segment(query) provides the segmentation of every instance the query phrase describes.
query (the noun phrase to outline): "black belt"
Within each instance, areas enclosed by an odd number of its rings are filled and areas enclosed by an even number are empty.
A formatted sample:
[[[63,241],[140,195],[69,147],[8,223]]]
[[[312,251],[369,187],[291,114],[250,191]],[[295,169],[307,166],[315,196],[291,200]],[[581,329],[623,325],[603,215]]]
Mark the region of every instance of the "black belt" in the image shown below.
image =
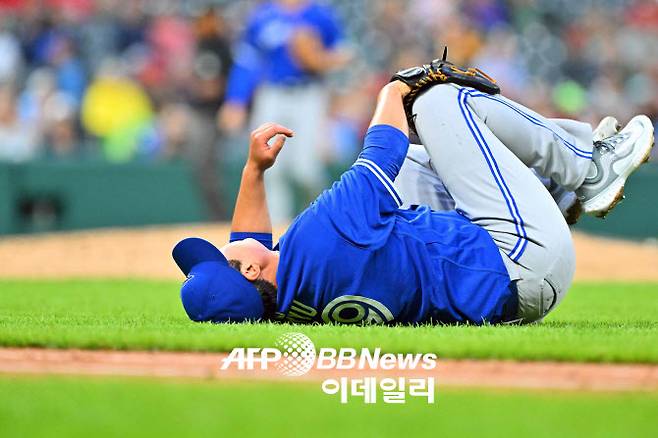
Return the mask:
[[[516,285],[516,281],[511,281],[510,284],[509,289],[511,293],[511,296],[503,306],[501,318],[501,322],[508,322],[513,321],[518,319],[519,302],[518,297],[518,290]]]

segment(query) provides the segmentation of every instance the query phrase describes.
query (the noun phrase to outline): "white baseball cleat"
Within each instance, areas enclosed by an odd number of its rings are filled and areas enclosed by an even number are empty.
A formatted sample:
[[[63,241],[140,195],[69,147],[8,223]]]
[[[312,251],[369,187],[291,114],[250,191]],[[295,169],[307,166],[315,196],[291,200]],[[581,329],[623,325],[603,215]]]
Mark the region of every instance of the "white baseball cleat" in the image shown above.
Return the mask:
[[[573,225],[578,222],[583,212],[583,207],[581,202],[573,191],[569,191],[563,188],[556,183],[549,179],[541,178],[543,182],[558,206],[568,225]],[[593,142],[600,141],[617,133],[620,129],[620,125],[617,119],[612,116],[607,116],[600,121],[598,125],[593,131]]]
[[[582,203],[584,212],[599,217],[605,217],[623,198],[624,186],[627,179],[644,162],[648,161],[654,141],[653,126],[649,118],[644,115],[637,115],[619,133],[595,142],[591,164],[588,174],[580,188],[575,191]]]

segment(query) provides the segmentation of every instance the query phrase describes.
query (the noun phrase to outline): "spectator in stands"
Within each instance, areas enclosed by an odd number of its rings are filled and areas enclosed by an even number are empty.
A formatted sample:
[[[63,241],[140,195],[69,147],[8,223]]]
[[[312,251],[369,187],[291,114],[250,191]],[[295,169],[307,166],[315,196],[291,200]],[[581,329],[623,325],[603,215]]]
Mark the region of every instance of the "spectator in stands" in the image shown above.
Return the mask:
[[[185,138],[196,143],[173,149],[207,168],[215,168],[211,145],[217,134],[208,121],[223,99],[223,81],[230,63],[228,45],[237,38],[233,31],[247,25],[237,53],[240,62],[234,71],[251,80],[236,80],[220,118],[226,129],[244,125],[250,100],[254,102],[253,122],[262,114],[266,95],[278,92],[288,101],[294,90],[316,90],[321,114],[328,99],[323,73],[317,74],[318,59],[331,59],[324,56],[303,56],[309,53],[335,53],[344,32],[356,44],[359,55],[341,74],[341,96],[322,139],[341,138],[339,151],[329,151],[339,162],[370,115],[370,107],[359,102],[372,102],[373,95],[356,97],[388,77],[398,67],[436,56],[447,43],[452,61],[474,63],[495,76],[507,94],[545,114],[557,116],[566,111],[580,111],[579,118],[593,122],[612,111],[623,119],[625,114],[646,113],[658,124],[658,56],[658,3],[654,0],[608,0],[604,9],[596,2],[497,0],[324,0],[331,7],[319,6],[309,0],[281,0],[270,3],[254,0],[212,2],[221,5],[230,27],[210,11],[197,13],[198,2],[112,1],[77,0],[37,1],[0,1],[0,83],[13,86],[11,117],[5,107],[3,126],[7,137],[15,138],[16,126],[32,126],[30,141],[39,146],[19,150],[43,150],[46,157],[61,156],[51,148],[55,137],[64,144],[73,141],[90,146],[89,150],[122,152],[98,155],[113,159],[157,160],[170,157],[171,149],[159,147],[157,133],[163,120],[187,119],[196,132]],[[79,107],[81,97],[89,94],[89,86],[97,83],[100,64],[110,57],[143,95],[153,113],[144,125],[123,131],[110,142],[85,121]],[[316,144],[315,140],[303,141],[305,124],[287,147]],[[302,177],[315,185],[321,172],[310,166],[298,166],[315,175]],[[68,156],[79,154],[88,148],[56,147]],[[49,106],[63,110],[63,115],[44,115],[44,105],[50,100]],[[202,177],[204,187],[219,187],[211,178]],[[220,205],[210,206],[214,217],[220,217]],[[302,106],[294,105],[289,113],[304,113]],[[339,13],[344,19],[344,28],[332,17]],[[307,110],[306,120],[324,120],[324,116],[311,116]],[[375,73],[363,83],[363,70]],[[205,190],[207,200],[221,198]],[[265,74],[249,76],[251,70]],[[350,77],[362,78],[350,84]],[[204,169],[198,175],[212,175]],[[17,155],[31,158],[35,153]]]
[[[9,85],[0,86],[0,161],[19,162],[30,160],[36,156],[38,151],[38,134],[31,125],[20,120],[17,115],[15,94]]]
[[[23,57],[21,51],[20,43],[17,37],[7,29],[3,29],[3,24],[0,19],[0,83],[14,83],[23,64]]]
[[[138,152],[151,127],[153,116],[152,102],[139,82],[129,76],[119,60],[108,58],[101,65],[95,79],[88,88],[83,100],[81,112],[82,124],[86,131],[94,135],[102,142],[103,154],[107,160],[119,162],[131,160],[139,156]]]
[[[76,121],[78,103],[67,94],[59,92],[48,97],[44,104],[43,137],[44,148],[43,153],[44,157],[50,159],[61,159],[66,158],[70,159],[80,153],[81,144]]]
[[[82,65],[75,52],[75,48],[72,40],[65,36],[57,36],[51,44],[49,48],[48,57],[48,62],[52,67],[55,73],[57,89],[64,94],[79,108],[86,86],[86,74]]]

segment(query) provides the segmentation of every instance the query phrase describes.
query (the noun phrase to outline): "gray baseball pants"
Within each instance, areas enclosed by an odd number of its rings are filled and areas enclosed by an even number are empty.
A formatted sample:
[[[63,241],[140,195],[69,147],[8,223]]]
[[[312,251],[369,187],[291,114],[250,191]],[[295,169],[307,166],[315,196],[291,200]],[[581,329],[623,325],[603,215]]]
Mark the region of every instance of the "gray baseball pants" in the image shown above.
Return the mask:
[[[593,148],[591,125],[577,121],[546,118],[519,104],[499,95],[494,96],[452,84],[434,86],[418,98],[413,107],[416,129],[428,155],[413,147],[396,183],[403,197],[414,197],[423,203],[438,204],[433,207],[444,207],[449,204],[435,195],[433,189],[446,190],[454,202],[454,207],[473,222],[487,230],[498,247],[511,279],[516,282],[519,298],[519,321],[532,322],[540,320],[560,303],[572,282],[575,266],[575,254],[569,229],[559,209],[532,169],[542,176],[552,179],[567,189],[574,190],[581,185],[589,168]],[[407,181],[419,180],[414,189]]]

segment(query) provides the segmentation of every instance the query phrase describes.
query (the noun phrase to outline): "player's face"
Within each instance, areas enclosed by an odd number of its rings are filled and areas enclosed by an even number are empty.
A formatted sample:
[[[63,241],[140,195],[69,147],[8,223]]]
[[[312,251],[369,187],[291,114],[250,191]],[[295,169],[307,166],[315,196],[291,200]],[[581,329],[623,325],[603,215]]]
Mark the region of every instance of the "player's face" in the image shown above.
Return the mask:
[[[262,265],[262,260],[268,257],[270,252],[266,247],[256,240],[252,238],[248,238],[243,240],[232,242],[219,249],[228,260],[238,260],[242,262],[255,262]]]

